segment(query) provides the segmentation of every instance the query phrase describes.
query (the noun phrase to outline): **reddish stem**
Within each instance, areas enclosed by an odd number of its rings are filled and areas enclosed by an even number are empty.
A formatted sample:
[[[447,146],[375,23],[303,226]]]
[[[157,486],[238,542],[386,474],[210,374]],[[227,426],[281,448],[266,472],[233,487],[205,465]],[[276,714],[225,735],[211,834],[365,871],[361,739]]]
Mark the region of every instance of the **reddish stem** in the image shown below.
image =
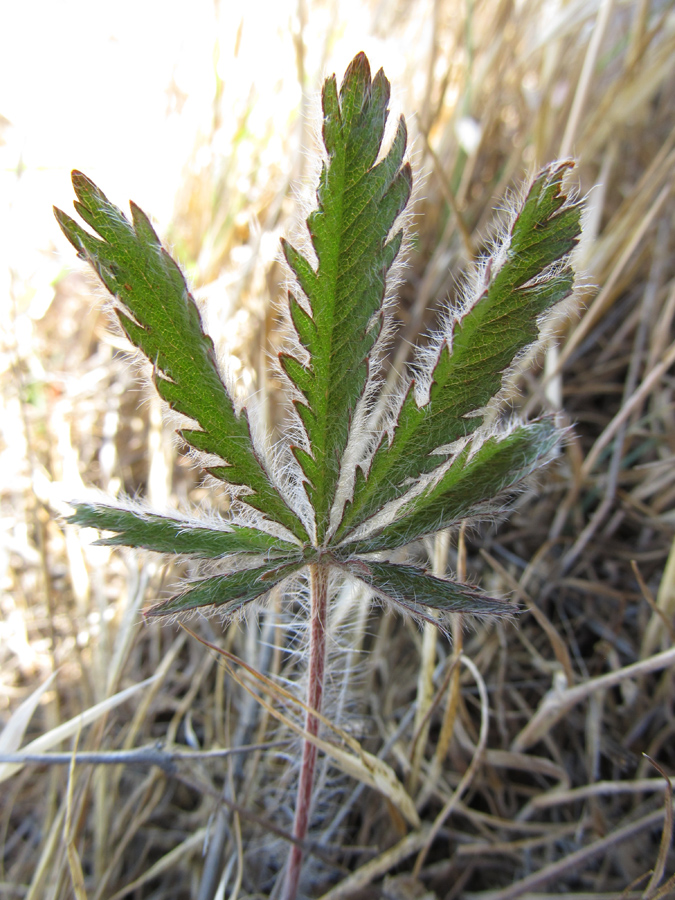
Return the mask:
[[[321,712],[325,669],[327,608],[328,604],[328,566],[313,563],[310,567],[310,636],[307,703],[308,711],[306,715],[305,728],[308,733],[317,736],[319,728],[319,719],[310,711]],[[293,834],[300,842],[306,838],[309,822],[317,749],[310,741],[304,740],[296,806]],[[303,851],[299,844],[294,844],[290,853],[283,896],[283,900],[295,900],[300,877]]]

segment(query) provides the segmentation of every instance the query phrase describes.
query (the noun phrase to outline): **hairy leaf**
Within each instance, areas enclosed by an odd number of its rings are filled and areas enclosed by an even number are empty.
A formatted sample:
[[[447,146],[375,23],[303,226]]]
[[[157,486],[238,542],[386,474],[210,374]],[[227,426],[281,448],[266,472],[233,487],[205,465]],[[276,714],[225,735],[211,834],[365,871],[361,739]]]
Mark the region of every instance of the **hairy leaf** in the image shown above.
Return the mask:
[[[146,215],[131,203],[131,222],[80,172],[73,173],[77,210],[91,232],[57,209],[57,219],[67,237],[119,301],[117,315],[128,337],[152,363],[157,392],[172,408],[194,422],[180,433],[193,448],[221,460],[207,471],[237,489],[238,499],[264,515],[239,524],[191,520],[100,503],[78,503],[72,521],[108,532],[102,542],[220,561],[231,572],[188,584],[177,596],[152,608],[152,616],[211,606],[230,615],[304,565],[339,566],[365,581],[378,595],[434,622],[451,611],[502,613],[506,607],[473,588],[434,578],[418,568],[371,559],[492,509],[550,456],[559,432],[552,418],[487,433],[486,410],[499,423],[506,379],[528,347],[538,340],[541,318],[572,291],[574,278],[569,257],[579,236],[580,208],[566,196],[562,183],[571,161],[550,164],[534,178],[503,242],[480,268],[475,290],[432,343],[416,382],[409,378],[385,427],[368,435],[368,409],[377,405],[377,382],[371,370],[386,316],[387,277],[403,242],[397,222],[411,195],[411,169],[405,161],[407,132],[401,117],[388,148],[383,150],[391,86],[381,70],[373,77],[364,53],[350,63],[339,89],[334,75],[325,82],[322,97],[325,158],[318,181],[316,210],[307,217],[308,251],[281,242],[297,286],[288,294],[288,312],[297,337],[296,350],[279,355],[306,439],[291,449],[301,467],[284,478],[254,442],[246,408],[239,412],[218,368],[214,348],[177,264],[166,254]],[[298,496],[304,488],[308,498],[301,521],[283,494]],[[353,484],[352,498],[345,505],[341,488]]]
[[[217,576],[188,584],[187,589],[175,596],[152,607],[144,613],[146,617],[165,616],[205,607],[210,607],[225,616],[231,616],[240,612],[246,604],[264,595],[276,585],[297,571],[304,565],[304,561],[296,559],[285,563],[275,562],[254,568],[237,571],[229,574]]]
[[[163,553],[190,555],[205,559],[221,558],[235,553],[267,554],[280,552],[287,556],[301,549],[293,544],[255,528],[224,523],[222,528],[209,526],[205,523],[200,526],[183,519],[138,510],[134,511],[98,503],[75,503],[76,512],[68,519],[73,523],[106,531],[115,532],[114,536],[103,538],[98,543],[114,546],[119,545],[146,549]]]
[[[347,504],[338,537],[357,527],[387,502],[402,495],[409,485],[405,481],[433,471],[443,459],[435,450],[475,431],[483,423],[482,415],[467,416],[480,410],[500,391],[504,374],[523,350],[538,338],[538,317],[572,292],[574,277],[571,267],[564,263],[557,272],[546,271],[569,255],[579,237],[580,206],[569,202],[562,189],[562,179],[571,162],[561,162],[544,169],[534,181],[512,227],[506,252],[500,265],[486,265],[484,291],[454,323],[450,339],[443,342],[432,371],[429,401],[418,407],[411,382],[401,407],[391,442],[382,437],[367,474],[358,469],[352,502]]]
[[[132,223],[125,217],[86,176],[76,170],[71,177],[78,199],[75,206],[81,217],[101,238],[91,234],[60,210],[54,210],[60,226],[81,257],[90,263],[108,289],[123,304],[116,312],[129,339],[153,363],[155,385],[160,396],[175,410],[195,421],[201,430],[183,429],[180,433],[187,442],[197,449],[220,457],[226,465],[210,467],[210,474],[230,484],[243,486],[251,492],[241,498],[301,538],[307,537],[303,526],[272,483],[252,440],[246,409],[239,415],[218,370],[212,340],[204,333],[199,312],[179,268],[162,246],[146,215],[132,203]]]
[[[323,139],[327,155],[317,190],[318,207],[306,221],[318,263],[316,270],[302,254],[284,241],[285,256],[308,303],[309,311],[294,297],[290,296],[290,312],[300,342],[310,355],[308,365],[288,354],[280,357],[283,368],[304,397],[296,406],[307,435],[309,449],[293,448],[307,479],[306,489],[316,515],[317,543],[324,541],[353,413],[366,384],[369,354],[381,331],[386,276],[402,243],[400,232],[389,238],[395,220],[407,203],[411,188],[411,166],[403,164],[407,135],[402,117],[388,153],[377,163],[383,140],[391,88],[381,69],[372,80],[366,55],[360,53],[348,67],[338,95],[335,76],[326,80],[323,91]]]
[[[518,427],[506,435],[497,435],[486,440],[477,449],[468,444],[457,457],[440,480],[409,501],[399,509],[393,522],[371,535],[341,548],[344,553],[366,553],[383,550],[391,550],[458,523],[465,518],[478,515],[490,508],[503,492],[513,488],[543,463],[558,442],[560,433],[553,420],[549,418]]]
[[[509,615],[514,609],[507,603],[491,597],[471,585],[461,584],[435,577],[415,567],[369,560],[352,565],[351,572],[380,596],[395,603],[406,611],[437,624],[443,624],[443,615],[452,612],[480,615]]]

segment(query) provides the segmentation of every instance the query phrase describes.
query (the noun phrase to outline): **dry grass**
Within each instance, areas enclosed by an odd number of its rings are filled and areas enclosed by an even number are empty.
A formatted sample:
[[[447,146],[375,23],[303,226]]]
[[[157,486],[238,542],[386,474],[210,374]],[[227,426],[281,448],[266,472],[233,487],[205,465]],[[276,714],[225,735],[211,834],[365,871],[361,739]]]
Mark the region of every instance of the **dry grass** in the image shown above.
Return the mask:
[[[576,155],[581,192],[590,192],[581,261],[586,275],[579,310],[560,325],[558,351],[551,345],[543,369],[523,375],[518,403],[529,412],[559,406],[575,428],[564,453],[505,523],[428,548],[437,571],[449,567],[519,601],[517,622],[458,631],[453,647],[343,591],[333,610],[333,705],[322,735],[329,746],[307,865],[306,895],[327,898],[638,898],[673,897],[672,776],[675,771],[673,688],[675,653],[675,475],[674,340],[675,9],[670,2],[528,2],[438,0],[364,5],[354,38],[336,3],[300,2],[294,27],[281,38],[295,44],[297,73],[309,90],[361,48],[386,66],[416,137],[415,165],[426,177],[415,207],[415,241],[399,306],[405,332],[392,363],[402,365],[412,339],[423,333],[498,209],[527,171],[564,153]],[[301,672],[288,600],[275,595],[258,621],[223,628],[217,621],[193,620],[196,633],[232,654],[225,659],[176,627],[140,625],[140,608],[179,576],[149,558],[93,546],[94,535],[63,525],[64,501],[91,486],[146,495],[156,505],[204,502],[205,490],[175,452],[157,406],[138,385],[81,273],[62,277],[48,307],[26,333],[21,298],[15,297],[3,338],[2,613],[0,660],[3,753],[33,754],[29,763],[2,769],[0,898],[210,898],[271,895],[290,826],[295,738],[287,726],[299,711],[280,688]],[[277,239],[296,214],[289,178],[301,177],[312,130],[303,114],[275,137],[275,156],[250,122],[256,104],[229,105],[227,84],[214,98],[214,129],[195,150],[195,159],[211,146],[211,162],[187,175],[170,238],[217,307],[209,321],[226,336],[243,382],[263,396],[269,422],[281,427],[276,388],[266,373],[263,346],[280,338],[269,296],[278,293]],[[220,123],[239,115],[227,152],[215,156]],[[421,825],[406,823],[404,793],[414,801]],[[91,756],[68,766],[74,748]],[[49,764],[38,753],[63,752]]]

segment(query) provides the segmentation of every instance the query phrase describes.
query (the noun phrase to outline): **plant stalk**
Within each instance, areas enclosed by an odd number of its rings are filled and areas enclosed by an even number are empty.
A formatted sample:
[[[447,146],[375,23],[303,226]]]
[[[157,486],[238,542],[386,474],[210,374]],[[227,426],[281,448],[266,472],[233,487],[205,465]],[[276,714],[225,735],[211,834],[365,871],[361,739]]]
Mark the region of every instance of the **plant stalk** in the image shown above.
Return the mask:
[[[328,606],[328,567],[320,563],[310,564],[310,635],[307,704],[308,710],[306,715],[305,730],[316,737],[319,729],[319,720],[314,712],[321,713],[325,671],[327,610]],[[303,743],[302,758],[296,804],[293,836],[300,841],[305,840],[309,823],[317,750],[314,744],[306,739]],[[295,900],[301,872],[303,851],[299,844],[294,844],[290,853],[283,895],[283,900]]]

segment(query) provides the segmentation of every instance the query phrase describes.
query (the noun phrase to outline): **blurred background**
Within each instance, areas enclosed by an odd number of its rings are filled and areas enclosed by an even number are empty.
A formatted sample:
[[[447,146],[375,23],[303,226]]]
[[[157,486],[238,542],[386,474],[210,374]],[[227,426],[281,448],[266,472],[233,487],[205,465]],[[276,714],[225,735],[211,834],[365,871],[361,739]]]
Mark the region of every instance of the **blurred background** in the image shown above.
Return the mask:
[[[338,689],[348,698],[341,723],[369,752],[382,755],[416,799],[425,828],[442,819],[432,843],[421,832],[405,843],[405,825],[382,796],[326,766],[312,833],[324,850],[308,857],[307,896],[478,897],[674,897],[666,805],[675,764],[672,672],[675,602],[674,332],[675,8],[671,0],[315,0],[227,2],[27,2],[4,6],[0,34],[0,689],[0,752],[85,750],[110,754],[151,744],[197,752],[254,743],[264,747],[227,762],[200,757],[176,773],[143,764],[81,766],[0,764],[0,898],[273,896],[291,820],[293,746],[273,744],[288,735],[252,706],[210,653],[175,627],[144,626],[139,612],[180,576],[149,557],[93,545],[97,534],[67,526],[68,499],[98,490],[144,497],[161,509],[209,502],[208,493],[175,448],[157,402],[128,361],[123,340],[110,330],[105,297],[59,232],[50,207],[72,210],[71,168],[83,170],[123,209],[131,198],[146,211],[191,280],[213,337],[245,394],[255,395],[270,428],[283,431],[283,411],[265,354],[283,338],[274,305],[283,287],[278,238],[296,230],[314,195],[320,83],[362,49],[392,82],[392,117],[407,116],[416,182],[409,253],[397,311],[402,334],[391,350],[390,372],[400,371],[488,237],[490,225],[537,166],[567,155],[579,160],[573,177],[587,204],[578,302],[561,321],[538,365],[520,378],[517,406],[528,414],[558,408],[576,429],[537,492],[524,496],[507,522],[428,549],[443,565],[519,602],[517,624],[482,624],[463,634],[463,648],[487,687],[492,715],[483,746],[479,694],[471,669],[447,675],[462,642],[427,641],[413,624],[344,596],[336,619],[351,654]],[[299,664],[283,643],[283,598],[274,598],[271,611],[248,627],[198,621],[196,629],[274,675],[297,681]],[[555,701],[566,715],[542,716],[542,704]],[[451,811],[443,811],[468,771]],[[235,802],[252,816],[225,812]]]

